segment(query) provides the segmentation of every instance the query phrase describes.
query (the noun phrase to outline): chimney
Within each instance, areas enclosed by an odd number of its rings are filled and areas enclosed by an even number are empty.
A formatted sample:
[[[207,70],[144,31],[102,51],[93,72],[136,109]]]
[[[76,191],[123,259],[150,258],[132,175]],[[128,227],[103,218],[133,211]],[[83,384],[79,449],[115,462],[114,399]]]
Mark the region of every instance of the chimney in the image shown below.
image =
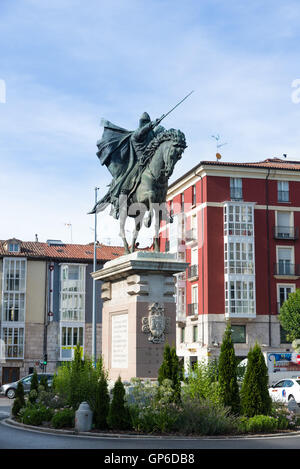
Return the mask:
[[[38,242],[38,234],[35,234],[35,242]]]

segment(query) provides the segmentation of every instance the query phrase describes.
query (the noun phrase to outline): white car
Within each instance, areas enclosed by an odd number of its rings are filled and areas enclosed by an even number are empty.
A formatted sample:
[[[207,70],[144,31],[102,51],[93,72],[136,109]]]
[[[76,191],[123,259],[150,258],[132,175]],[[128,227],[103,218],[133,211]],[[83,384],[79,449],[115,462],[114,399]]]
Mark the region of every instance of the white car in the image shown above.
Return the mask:
[[[293,399],[298,403],[296,404],[300,404],[300,379],[282,379],[271,387],[269,389],[269,393],[273,401],[282,402],[287,402],[291,399]]]

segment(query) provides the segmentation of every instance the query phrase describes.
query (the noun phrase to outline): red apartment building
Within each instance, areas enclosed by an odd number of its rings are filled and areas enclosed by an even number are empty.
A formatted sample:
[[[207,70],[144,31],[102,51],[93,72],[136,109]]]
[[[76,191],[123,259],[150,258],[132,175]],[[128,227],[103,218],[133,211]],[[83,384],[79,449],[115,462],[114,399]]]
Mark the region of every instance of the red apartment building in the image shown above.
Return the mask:
[[[231,163],[216,161],[203,161],[169,186],[167,201],[174,215],[174,222],[161,227],[162,250],[177,253],[178,257],[189,262],[190,266],[185,273],[177,275],[177,352],[184,360],[186,366],[197,361],[218,355],[227,321],[231,324],[236,353],[241,359],[246,357],[250,347],[257,341],[265,351],[285,351],[291,348],[279,323],[278,316],[280,306],[290,293],[300,286],[300,244],[299,237],[300,215],[300,163],[275,158],[255,163]]]

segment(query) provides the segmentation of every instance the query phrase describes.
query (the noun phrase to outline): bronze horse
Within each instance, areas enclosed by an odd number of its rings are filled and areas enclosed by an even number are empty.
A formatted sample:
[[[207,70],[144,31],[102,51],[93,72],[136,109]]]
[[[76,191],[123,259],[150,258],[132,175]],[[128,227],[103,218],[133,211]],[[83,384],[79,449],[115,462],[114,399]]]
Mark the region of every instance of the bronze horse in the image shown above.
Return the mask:
[[[127,195],[119,198],[120,235],[123,241],[126,254],[135,250],[137,239],[143,221],[146,227],[150,227],[155,213],[155,223],[154,246],[155,251],[159,251],[160,246],[159,237],[159,230],[161,221],[172,222],[172,217],[167,208],[166,198],[168,187],[168,180],[172,174],[176,163],[181,157],[186,145],[185,136],[180,130],[170,129],[161,132],[152,140],[146,149],[144,159],[145,163],[133,191]],[[125,223],[128,216],[134,218],[135,224],[132,237],[131,247],[129,248],[125,233]]]

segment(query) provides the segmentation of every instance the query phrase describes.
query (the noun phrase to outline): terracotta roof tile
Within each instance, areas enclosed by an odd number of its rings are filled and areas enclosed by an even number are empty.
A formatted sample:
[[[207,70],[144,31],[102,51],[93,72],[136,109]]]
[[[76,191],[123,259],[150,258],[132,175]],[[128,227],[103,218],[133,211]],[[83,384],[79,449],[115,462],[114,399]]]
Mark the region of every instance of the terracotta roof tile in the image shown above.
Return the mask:
[[[0,257],[6,256],[36,258],[43,258],[57,260],[70,260],[93,261],[94,255],[94,243],[86,244],[64,244],[50,245],[46,243],[36,242],[27,242],[21,241],[20,252],[9,252],[6,250],[4,245],[6,241],[0,241]],[[120,256],[124,254],[124,248],[119,246],[107,246],[102,244],[98,244],[97,249],[97,260],[107,261]]]
[[[247,162],[243,163],[233,162],[209,161],[201,161],[199,165],[206,165],[227,166],[253,167],[260,168],[270,168],[287,170],[300,171],[300,161],[283,160],[279,158],[271,158],[258,162]]]

